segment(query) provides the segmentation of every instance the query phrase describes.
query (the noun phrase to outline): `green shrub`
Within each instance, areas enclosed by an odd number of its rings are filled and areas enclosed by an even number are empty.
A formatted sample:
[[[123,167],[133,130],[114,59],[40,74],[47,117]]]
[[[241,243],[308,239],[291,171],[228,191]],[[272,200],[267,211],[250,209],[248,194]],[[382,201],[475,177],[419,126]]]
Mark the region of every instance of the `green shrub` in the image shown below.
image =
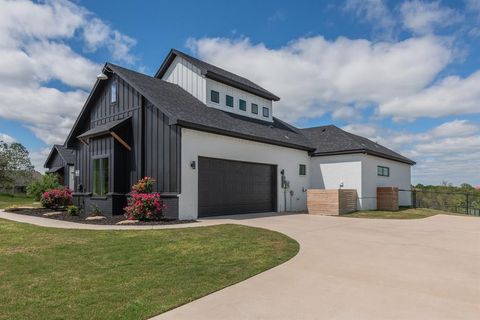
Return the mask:
[[[90,215],[93,216],[101,216],[103,215],[100,209],[97,205],[93,204],[92,203]]]
[[[44,192],[48,190],[55,189],[59,188],[60,186],[58,175],[54,174],[44,174],[41,179],[33,182],[27,187],[27,194],[32,197],[34,197],[35,201],[40,201]]]
[[[71,216],[78,216],[79,214],[79,209],[78,207],[74,205],[71,205],[67,207],[67,213]]]

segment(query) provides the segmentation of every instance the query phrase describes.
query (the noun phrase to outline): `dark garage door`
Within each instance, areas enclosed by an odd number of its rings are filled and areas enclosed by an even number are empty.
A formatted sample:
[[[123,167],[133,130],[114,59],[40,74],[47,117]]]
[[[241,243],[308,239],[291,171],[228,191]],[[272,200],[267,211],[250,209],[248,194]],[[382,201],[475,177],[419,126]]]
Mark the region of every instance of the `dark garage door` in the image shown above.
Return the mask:
[[[269,212],[274,211],[275,207],[276,173],[276,167],[271,165],[252,163],[200,157],[198,166],[199,174],[198,191],[199,217],[262,212]]]

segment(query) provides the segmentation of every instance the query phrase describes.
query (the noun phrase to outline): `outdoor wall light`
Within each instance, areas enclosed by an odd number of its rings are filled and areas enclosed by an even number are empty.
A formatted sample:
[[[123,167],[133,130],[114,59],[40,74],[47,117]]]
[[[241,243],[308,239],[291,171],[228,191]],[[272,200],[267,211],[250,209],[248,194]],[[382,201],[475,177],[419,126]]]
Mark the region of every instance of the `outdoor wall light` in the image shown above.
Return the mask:
[[[97,79],[100,80],[107,80],[108,78],[108,76],[102,72],[101,73],[97,75]]]
[[[196,167],[196,162],[195,161],[191,161],[190,163],[190,167],[193,169],[197,168]]]

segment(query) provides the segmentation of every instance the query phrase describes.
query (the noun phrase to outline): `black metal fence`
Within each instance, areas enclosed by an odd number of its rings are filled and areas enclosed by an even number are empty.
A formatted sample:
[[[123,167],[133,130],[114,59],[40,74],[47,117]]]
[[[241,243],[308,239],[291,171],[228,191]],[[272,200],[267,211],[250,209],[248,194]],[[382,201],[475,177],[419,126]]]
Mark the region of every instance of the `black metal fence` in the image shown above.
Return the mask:
[[[415,189],[411,191],[412,193],[412,205],[416,208],[428,208],[469,215],[480,216],[480,193],[445,192],[441,191],[423,190]]]

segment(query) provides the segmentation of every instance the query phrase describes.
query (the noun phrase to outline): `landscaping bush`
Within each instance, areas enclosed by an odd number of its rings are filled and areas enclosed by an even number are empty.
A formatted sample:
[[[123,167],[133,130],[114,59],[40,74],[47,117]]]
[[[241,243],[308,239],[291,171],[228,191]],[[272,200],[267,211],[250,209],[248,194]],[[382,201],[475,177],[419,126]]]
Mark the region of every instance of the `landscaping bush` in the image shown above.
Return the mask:
[[[27,188],[27,194],[32,197],[34,197],[35,201],[40,201],[44,192],[51,189],[56,189],[60,187],[58,175],[56,174],[44,174],[40,179],[31,183]]]
[[[103,215],[101,210],[100,209],[96,204],[92,204],[91,207],[90,216],[101,216]]]
[[[55,209],[63,208],[68,206],[72,204],[72,191],[68,188],[56,188],[58,189],[53,189],[45,191],[42,196],[41,201],[42,206],[46,208]]]
[[[144,178],[140,180],[135,184],[132,187],[132,192],[135,193],[151,193],[153,189],[153,184],[155,180],[150,177],[144,177]]]
[[[71,205],[67,207],[67,213],[71,216],[78,216],[79,214],[79,209],[78,207],[74,205]]]
[[[162,211],[164,207],[159,193],[151,193],[153,189],[153,185],[155,180],[149,177],[145,177],[132,186],[132,191],[129,196],[128,200],[128,204],[124,209],[126,218],[130,220],[159,220],[162,216]]]
[[[159,193],[132,193],[128,201],[128,205],[124,209],[126,218],[130,220],[156,220],[160,219],[162,215],[163,203]]]

